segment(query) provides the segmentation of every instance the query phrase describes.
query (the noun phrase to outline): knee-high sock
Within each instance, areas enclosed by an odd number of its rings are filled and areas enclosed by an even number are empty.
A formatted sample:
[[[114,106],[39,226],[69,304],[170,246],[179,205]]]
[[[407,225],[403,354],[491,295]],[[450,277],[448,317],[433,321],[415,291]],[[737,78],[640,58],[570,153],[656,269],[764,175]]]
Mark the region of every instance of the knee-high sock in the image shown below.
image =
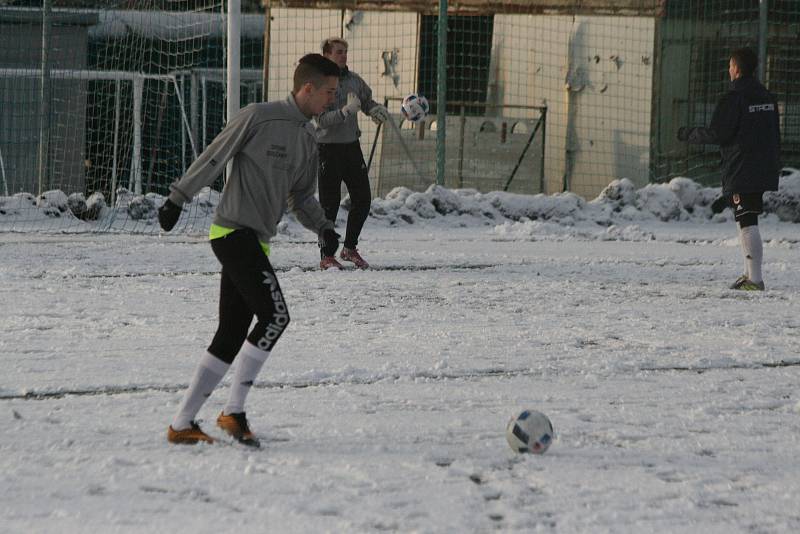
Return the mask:
[[[224,376],[230,366],[207,351],[196,368],[194,376],[186,392],[172,424],[173,430],[182,430],[190,427],[193,420],[206,400]]]
[[[749,278],[749,266],[747,258],[747,251],[745,247],[744,235],[743,234],[743,228],[737,224],[738,236],[740,245],[743,255],[743,273],[745,277]]]
[[[271,352],[260,349],[248,341],[245,341],[235,359],[235,369],[228,401],[223,411],[224,414],[239,413],[244,412],[244,405],[246,397],[253,383]]]
[[[747,267],[747,275],[750,280],[754,282],[762,282],[763,244],[758,225],[752,225],[740,229],[740,237],[745,256],[745,260]]]

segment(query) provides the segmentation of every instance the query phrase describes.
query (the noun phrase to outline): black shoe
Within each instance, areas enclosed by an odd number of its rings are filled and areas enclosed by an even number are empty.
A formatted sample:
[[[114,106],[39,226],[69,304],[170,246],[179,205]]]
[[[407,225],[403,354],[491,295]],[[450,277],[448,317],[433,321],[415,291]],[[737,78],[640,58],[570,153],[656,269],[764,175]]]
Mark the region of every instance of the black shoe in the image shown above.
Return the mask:
[[[237,413],[226,415],[222,411],[217,420],[217,425],[242,444],[256,448],[260,448],[260,442],[251,431],[247,421],[245,412]]]

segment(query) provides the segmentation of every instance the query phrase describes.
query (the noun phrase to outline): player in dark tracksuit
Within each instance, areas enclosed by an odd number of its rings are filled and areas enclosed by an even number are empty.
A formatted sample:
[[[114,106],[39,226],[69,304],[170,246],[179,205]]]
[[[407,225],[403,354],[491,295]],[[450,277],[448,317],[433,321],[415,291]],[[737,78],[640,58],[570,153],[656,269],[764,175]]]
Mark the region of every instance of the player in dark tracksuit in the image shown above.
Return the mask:
[[[335,103],[315,119],[318,126],[317,136],[320,161],[318,182],[320,203],[324,208],[327,218],[335,223],[341,199],[341,183],[345,183],[351,200],[343,246],[340,256],[342,260],[354,263],[356,267],[364,269],[369,267],[356,248],[361,231],[369,213],[372,200],[367,169],[360,146],[357,114],[359,110],[367,114],[377,123],[382,123],[389,118],[388,109],[372,100],[372,91],[363,79],[347,67],[348,42],[339,38],[328,38],[322,44],[323,55],[337,64],[341,70]],[[342,267],[334,257],[322,254],[320,265],[322,269]]]
[[[678,139],[693,144],[719,144],[722,158],[722,191],[729,201],[739,228],[739,237],[745,258],[745,273],[731,285],[731,289],[750,290],[763,290],[762,266],[763,246],[758,226],[758,216],[763,210],[763,192],[777,190],[780,170],[780,136],[777,100],[754,76],[757,64],[757,57],[751,49],[740,49],[732,52],[729,63],[730,89],[717,105],[709,127],[681,127],[678,132]]]
[[[192,200],[195,194],[215,181],[229,160],[232,164],[209,233],[212,250],[222,265],[219,307],[219,322],[216,334],[199,364],[167,433],[169,443],[190,444],[213,441],[195,422],[195,416],[235,360],[236,365],[227,403],[217,420],[217,425],[245,445],[259,446],[258,440],[249,429],[244,409],[245,399],[255,379],[290,320],[288,309],[276,276],[268,258],[270,240],[276,233],[276,227],[288,207],[303,225],[317,234],[322,249],[334,253],[338,247],[338,235],[316,199],[317,150],[314,127],[310,119],[322,112],[334,99],[340,70],[334,63],[317,53],[302,57],[294,73],[294,90],[284,101],[251,104],[237,113],[180,180],[171,185],[169,197],[159,209],[159,223],[165,231],[171,230],[180,218],[183,204]]]

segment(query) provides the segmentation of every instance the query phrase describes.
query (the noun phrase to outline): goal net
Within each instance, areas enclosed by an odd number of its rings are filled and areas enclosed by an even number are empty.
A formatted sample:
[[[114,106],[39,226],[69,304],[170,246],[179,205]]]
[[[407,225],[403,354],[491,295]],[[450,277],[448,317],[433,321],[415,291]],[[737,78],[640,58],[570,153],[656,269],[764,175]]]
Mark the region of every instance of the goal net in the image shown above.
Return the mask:
[[[113,230],[142,232],[157,231],[155,213],[168,189],[219,131],[225,120],[225,5],[219,0],[198,1],[152,0],[82,2],[54,1],[52,7],[0,7],[0,178],[0,230]],[[263,15],[255,13],[242,16],[241,105],[261,99]],[[199,201],[191,204],[181,223],[182,229],[202,231],[212,208]],[[221,181],[211,189],[220,190]]]

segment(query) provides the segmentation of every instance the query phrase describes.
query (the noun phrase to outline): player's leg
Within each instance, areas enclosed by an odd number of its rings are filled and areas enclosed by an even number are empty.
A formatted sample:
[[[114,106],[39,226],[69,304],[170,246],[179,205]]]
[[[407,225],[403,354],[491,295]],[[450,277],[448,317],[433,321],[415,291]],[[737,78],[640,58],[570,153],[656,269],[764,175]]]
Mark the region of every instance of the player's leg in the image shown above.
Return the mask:
[[[739,244],[741,249],[743,253],[743,275],[740,276],[734,284],[735,285],[744,279],[749,279],[749,267],[747,259],[747,254],[745,250],[743,232],[742,225],[737,221],[737,232]]]
[[[358,268],[367,268],[368,264],[361,257],[357,250],[358,241],[365,222],[369,215],[372,197],[367,169],[359,143],[355,142],[347,145],[343,155],[343,163],[346,167],[343,171],[344,181],[349,193],[351,203],[341,257],[345,260],[354,262]]]
[[[288,310],[281,289],[269,260],[264,254],[254,232],[247,230],[241,230],[229,235],[240,242],[237,262],[226,263],[227,271],[242,300],[241,305],[256,317],[256,322],[235,357],[235,368],[228,401],[217,422],[224,429],[240,441],[248,445],[258,446],[258,441],[249,429],[245,414],[245,400],[254,382],[270,354],[272,348],[288,325],[290,320]]]
[[[319,200],[327,219],[335,225],[341,199],[341,191],[342,177],[339,150],[344,145],[336,144],[319,144],[319,161],[318,184]],[[328,257],[320,249],[320,268],[324,270],[331,268],[342,268],[341,264],[335,259],[335,252]]]
[[[319,144],[319,164],[318,181],[319,201],[325,213],[326,218],[335,224],[341,200],[341,192],[342,176],[339,162],[340,154],[338,153],[343,145]]]
[[[237,288],[228,274],[228,269],[223,262],[220,286],[219,315],[218,329],[207,351],[201,359],[168,432],[168,440],[174,443],[195,443],[199,441],[214,441],[202,431],[194,420],[201,407],[225,375],[246,337],[248,329],[253,317]],[[212,240],[212,248],[216,244]]]
[[[236,365],[229,398],[224,410],[225,414],[244,412],[245,400],[254,381],[269,356],[274,345],[282,335],[290,320],[288,309],[276,276],[265,255],[264,266],[258,269],[256,278],[246,275],[240,289],[247,295],[245,299],[249,308],[255,311],[256,322],[236,357]],[[251,283],[255,279],[257,284]]]
[[[745,261],[745,276],[736,281],[732,287],[736,289],[755,290],[763,290],[764,286],[762,274],[763,250],[763,244],[758,225],[758,216],[763,210],[763,194],[758,192],[753,194],[734,194],[732,198],[732,204],[739,229],[739,237]]]
[[[227,371],[230,365],[224,362],[209,352],[206,352],[202,357],[196,369],[188,388],[185,392],[178,410],[168,430],[168,442],[182,444],[194,444],[200,441],[213,442],[213,439],[203,432],[195,421],[195,417],[204,403],[219,383]]]
[[[752,282],[759,283],[763,282],[762,272],[763,252],[763,242],[760,233],[756,214],[742,219],[739,224],[741,231],[741,242],[744,253],[747,266],[747,276]]]

